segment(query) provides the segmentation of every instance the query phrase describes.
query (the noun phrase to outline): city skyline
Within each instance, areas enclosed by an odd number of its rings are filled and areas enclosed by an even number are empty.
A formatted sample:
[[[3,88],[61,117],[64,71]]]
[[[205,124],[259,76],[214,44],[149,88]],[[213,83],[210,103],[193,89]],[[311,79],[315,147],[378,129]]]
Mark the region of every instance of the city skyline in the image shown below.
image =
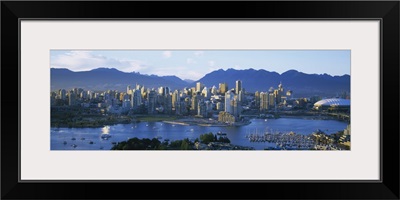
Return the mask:
[[[101,50],[89,51],[76,51],[50,50],[50,68],[64,68],[74,71],[88,71],[98,68],[114,68],[123,72],[138,72],[142,74],[155,75],[161,76],[174,75],[182,79],[198,80],[206,74],[219,69],[227,70],[231,68],[241,70],[251,68],[257,70],[262,69],[281,74],[286,71],[293,69],[304,73],[313,74],[328,74],[333,76],[350,75],[350,50],[317,50],[319,51],[308,50],[217,50],[194,51],[190,50],[171,51],[151,50],[115,50],[105,51]]]

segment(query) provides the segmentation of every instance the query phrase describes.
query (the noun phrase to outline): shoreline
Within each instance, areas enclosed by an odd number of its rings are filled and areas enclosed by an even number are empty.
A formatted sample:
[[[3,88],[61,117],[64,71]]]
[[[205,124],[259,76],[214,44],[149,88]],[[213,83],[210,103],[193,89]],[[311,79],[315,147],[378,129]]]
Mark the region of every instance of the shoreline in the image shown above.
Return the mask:
[[[248,121],[250,122],[243,124],[235,124],[231,125],[225,124],[211,123],[207,123],[203,120],[198,122],[194,121],[180,121],[183,119],[169,120],[160,120],[158,117],[157,120],[137,120],[123,121],[105,122],[100,124],[92,125],[81,125],[73,124],[75,125],[59,124],[57,125],[51,124],[50,128],[101,128],[105,126],[109,126],[121,124],[127,124],[145,122],[161,122],[171,124],[187,126],[193,126],[214,127],[230,127],[245,126],[250,124],[252,122]],[[297,119],[318,120],[335,120],[344,122],[342,121],[344,120],[339,120],[331,117],[319,116],[297,116],[283,115],[279,117],[282,118]],[[258,119],[263,120],[260,118],[252,118],[254,119]]]

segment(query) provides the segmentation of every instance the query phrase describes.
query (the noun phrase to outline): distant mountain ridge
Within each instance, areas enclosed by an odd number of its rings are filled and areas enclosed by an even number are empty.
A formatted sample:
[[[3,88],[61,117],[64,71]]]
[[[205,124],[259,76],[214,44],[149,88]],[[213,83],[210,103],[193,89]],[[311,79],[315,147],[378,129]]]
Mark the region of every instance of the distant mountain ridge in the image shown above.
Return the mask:
[[[344,91],[350,92],[350,75],[337,76],[333,76],[326,74],[308,74],[300,72],[296,70],[289,70],[281,74],[274,72],[270,72],[262,69],[260,70],[250,69],[240,70],[230,69],[224,70],[220,69],[212,72],[206,75],[198,81],[205,84],[211,88],[214,84],[217,88],[219,83],[227,83],[229,88],[234,88],[236,80],[241,80],[243,88],[250,92],[260,91],[268,91],[269,87],[277,88],[280,82],[286,90],[293,90],[295,97],[298,93],[302,96],[309,96],[316,95],[331,96]]]
[[[149,88],[156,88],[162,86],[167,86],[178,89],[187,86],[187,82],[186,82],[175,76],[167,76],[145,75],[138,73],[133,72],[129,73],[123,72],[118,70],[114,68],[99,68],[88,71],[73,72],[73,71],[66,69],[61,69],[51,68],[51,90],[57,90],[63,88],[63,89],[78,88],[82,88],[88,90],[113,90],[126,91],[127,86],[130,85],[132,89],[136,84],[143,85]]]
[[[235,80],[241,80],[243,88],[248,92],[263,91],[267,91],[271,87],[276,88],[281,81],[285,90],[292,90],[295,97],[316,95],[327,96],[331,96],[345,91],[350,92],[350,75],[337,76],[333,76],[326,74],[308,74],[294,70],[289,70],[281,74],[264,70],[247,69],[243,70],[229,69],[225,70],[221,69],[209,73],[197,81],[185,80],[175,76],[168,76],[146,75],[134,72],[128,73],[120,71],[114,68],[99,68],[88,71],[74,72],[67,69],[59,69],[51,68],[51,90],[57,90],[61,88],[68,89],[78,87],[88,90],[107,90],[109,89],[122,91],[126,91],[127,84],[133,88],[136,83],[149,88],[156,88],[162,86],[167,86],[172,89],[182,89],[185,87],[194,87],[196,82],[200,82],[210,89],[214,84],[217,88],[220,83],[227,83],[229,88],[235,88]]]

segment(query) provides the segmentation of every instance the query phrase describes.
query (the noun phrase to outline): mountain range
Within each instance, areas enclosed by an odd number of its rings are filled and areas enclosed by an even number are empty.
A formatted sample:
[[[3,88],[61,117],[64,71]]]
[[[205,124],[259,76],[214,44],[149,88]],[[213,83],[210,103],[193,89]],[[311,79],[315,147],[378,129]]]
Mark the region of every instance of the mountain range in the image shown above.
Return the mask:
[[[162,86],[169,86],[172,90],[187,87],[194,87],[196,82],[200,82],[209,88],[215,85],[218,89],[219,83],[227,83],[229,88],[234,88],[236,80],[242,80],[242,86],[247,92],[264,91],[268,91],[270,87],[276,88],[280,82],[286,90],[292,90],[295,97],[316,95],[325,96],[333,96],[340,93],[350,91],[350,75],[337,76],[333,76],[326,74],[306,74],[292,69],[281,74],[264,70],[247,69],[243,70],[229,69],[225,70],[221,69],[209,73],[197,81],[189,80],[183,80],[175,76],[168,76],[146,75],[135,72],[128,73],[120,71],[114,68],[99,68],[88,71],[74,72],[67,69],[61,69],[51,68],[51,90],[78,88],[82,88],[86,90],[113,90],[126,91],[127,84],[134,87],[135,83],[150,88],[156,88]]]

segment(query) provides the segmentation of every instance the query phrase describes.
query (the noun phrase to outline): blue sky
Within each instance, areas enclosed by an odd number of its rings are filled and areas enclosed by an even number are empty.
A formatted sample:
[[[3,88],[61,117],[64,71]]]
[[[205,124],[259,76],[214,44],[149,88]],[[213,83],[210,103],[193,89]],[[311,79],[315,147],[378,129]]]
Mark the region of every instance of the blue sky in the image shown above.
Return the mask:
[[[280,74],[291,69],[311,74],[321,74],[326,73],[332,75],[339,75],[350,74],[350,50],[278,50],[220,50],[216,51],[206,50],[178,50],[163,51],[159,50],[112,50],[76,51],[50,50],[50,64],[52,68],[66,68],[75,71],[85,71],[101,67],[114,68],[126,72],[138,72],[142,74],[153,74],[162,76],[167,75],[175,75],[182,79],[187,79],[198,80],[206,74],[215,70],[232,68],[237,69],[264,69],[268,71],[274,71]]]

